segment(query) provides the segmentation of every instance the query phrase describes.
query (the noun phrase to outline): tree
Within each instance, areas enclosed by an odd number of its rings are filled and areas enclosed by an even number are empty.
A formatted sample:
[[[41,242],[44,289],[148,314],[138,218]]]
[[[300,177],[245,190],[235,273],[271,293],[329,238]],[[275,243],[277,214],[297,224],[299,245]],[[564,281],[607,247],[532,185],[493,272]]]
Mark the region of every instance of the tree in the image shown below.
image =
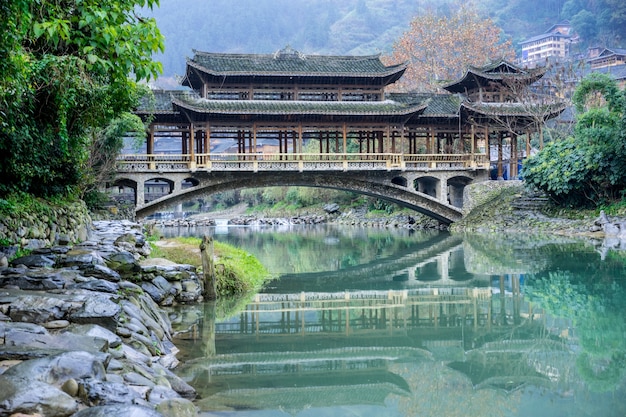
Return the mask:
[[[577,34],[585,40],[588,41],[592,39],[595,39],[598,33],[596,18],[594,14],[587,10],[583,9],[572,17],[571,23],[574,30]]]
[[[158,0],[115,0],[104,2],[93,0],[10,0],[0,5],[0,29],[5,29],[0,37],[1,69],[0,82],[0,196],[16,191],[24,191],[41,196],[74,193],[80,189],[85,178],[93,138],[104,137],[98,132],[133,108],[138,100],[137,82],[157,77],[161,70],[160,64],[152,61],[152,53],[163,50],[163,39],[154,21],[137,15],[136,8],[158,6]],[[135,80],[129,78],[133,73]]]
[[[436,91],[441,83],[455,79],[461,76],[468,66],[481,66],[497,59],[513,59],[515,54],[510,41],[502,41],[502,31],[488,18],[481,18],[471,3],[460,4],[450,16],[442,16],[430,11],[415,17],[410,24],[410,28],[394,43],[392,55],[383,58],[386,63],[408,62],[408,67],[403,77],[395,86],[400,90],[413,90],[429,92]]]
[[[526,161],[523,173],[527,184],[544,191],[558,204],[575,207],[582,206],[597,206],[623,197],[626,185],[626,93],[619,89],[615,80],[604,74],[593,73],[581,82],[574,94],[573,101],[578,114],[574,131],[574,135],[562,141],[551,142],[540,152]]]

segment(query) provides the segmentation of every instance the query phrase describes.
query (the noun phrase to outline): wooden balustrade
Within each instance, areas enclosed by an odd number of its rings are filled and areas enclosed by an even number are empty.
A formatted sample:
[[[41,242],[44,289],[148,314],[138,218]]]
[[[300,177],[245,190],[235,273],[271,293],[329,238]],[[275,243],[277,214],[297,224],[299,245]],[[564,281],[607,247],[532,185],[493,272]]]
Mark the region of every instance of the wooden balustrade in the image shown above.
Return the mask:
[[[412,154],[390,153],[263,153],[250,154],[230,153],[219,153],[217,154],[130,154],[121,155],[117,161],[119,172],[202,170],[240,170],[244,171],[275,170],[281,171],[292,170],[312,170],[332,169],[349,170],[382,169],[420,170],[429,169],[465,169],[488,168],[486,154]]]

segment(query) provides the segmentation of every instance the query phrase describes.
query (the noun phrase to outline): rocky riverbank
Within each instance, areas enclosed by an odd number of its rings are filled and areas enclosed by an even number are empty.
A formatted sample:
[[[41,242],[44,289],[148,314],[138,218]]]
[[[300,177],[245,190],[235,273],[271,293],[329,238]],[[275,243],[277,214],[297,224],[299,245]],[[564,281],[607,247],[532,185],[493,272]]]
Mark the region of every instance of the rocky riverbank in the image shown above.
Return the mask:
[[[438,221],[418,213],[410,214],[403,214],[375,217],[367,214],[366,206],[360,208],[350,209],[344,212],[338,210],[331,213],[297,215],[286,217],[268,217],[256,215],[247,215],[235,214],[221,217],[221,225],[262,227],[267,226],[311,225],[328,223],[367,227],[386,228],[431,229],[445,230],[447,226],[441,225]],[[144,222],[148,227],[169,228],[193,228],[217,225],[215,216],[210,213],[197,215],[188,218],[151,220]]]
[[[172,342],[171,322],[161,306],[199,301],[201,297],[201,282],[193,267],[181,265],[164,265],[144,262],[149,249],[140,225],[126,221],[116,222],[94,222],[88,238],[81,243],[73,245],[66,241],[48,248],[37,249],[27,256],[12,260],[9,266],[0,267],[0,416],[75,416],[80,417],[107,416],[196,416],[196,409],[191,401],[195,396],[195,390],[170,370],[177,364],[177,349]]]

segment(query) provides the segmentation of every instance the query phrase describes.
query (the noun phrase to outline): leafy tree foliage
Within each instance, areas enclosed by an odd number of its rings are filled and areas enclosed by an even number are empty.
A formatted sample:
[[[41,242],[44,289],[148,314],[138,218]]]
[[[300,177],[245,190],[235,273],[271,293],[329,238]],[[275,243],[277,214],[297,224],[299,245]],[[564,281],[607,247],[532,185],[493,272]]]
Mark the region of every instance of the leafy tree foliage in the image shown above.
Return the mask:
[[[138,98],[137,81],[155,78],[161,71],[161,65],[152,61],[152,53],[163,50],[163,40],[154,20],[141,18],[135,11],[138,6],[151,7],[158,5],[158,0],[113,0],[105,2],[94,0],[7,0],[0,7],[0,54],[0,179],[0,196],[18,190],[44,196],[75,192],[83,185],[88,168],[87,163],[94,140],[111,136],[97,132],[133,108]],[[134,73],[135,82],[127,78]]]
[[[488,18],[482,18],[471,3],[464,3],[448,16],[438,14],[431,10],[412,19],[409,29],[394,43],[392,55],[384,58],[387,63],[408,62],[409,66],[401,80],[397,83],[397,87],[402,90],[436,91],[440,83],[458,78],[470,65],[481,66],[493,60],[502,58],[513,59],[515,54],[509,41],[502,41],[500,29]]]
[[[574,93],[573,101],[578,113],[574,135],[562,141],[551,142],[538,154],[528,159],[524,168],[523,174],[527,183],[544,191],[557,203],[568,206],[596,206],[622,197],[626,188],[626,93],[618,88],[616,81],[603,74],[593,73],[582,81]]]

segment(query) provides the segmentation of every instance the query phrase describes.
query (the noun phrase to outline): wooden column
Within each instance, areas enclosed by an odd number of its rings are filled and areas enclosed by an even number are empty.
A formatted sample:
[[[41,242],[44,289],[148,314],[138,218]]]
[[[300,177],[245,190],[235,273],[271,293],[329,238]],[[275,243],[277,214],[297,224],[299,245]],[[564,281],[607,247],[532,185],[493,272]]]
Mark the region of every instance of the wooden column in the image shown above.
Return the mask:
[[[517,134],[513,133],[511,137],[511,149],[510,166],[509,170],[510,170],[510,179],[518,179],[518,163],[517,140]]]
[[[477,144],[476,142],[475,127],[474,125],[471,125],[470,130],[470,145],[471,149],[470,151],[472,156],[471,157],[471,164],[472,166],[476,166],[476,158],[475,156]]]
[[[347,153],[347,126],[345,122],[344,121],[342,128],[343,147],[343,153]]]
[[[254,124],[253,122],[252,140],[252,146],[253,146],[255,151],[256,151],[257,145],[257,126],[256,121]]]
[[[491,166],[491,159],[490,161],[491,155],[491,148],[489,134],[489,129],[488,124],[485,128],[484,134],[485,136],[486,156],[487,162],[486,160],[488,170],[490,170]]]
[[[498,136],[498,144],[497,142],[498,150],[497,172],[497,179],[502,181],[503,177],[503,133],[499,131]]]
[[[190,150],[189,152],[190,156],[189,167],[192,171],[196,169],[195,150],[195,141],[196,143],[195,136],[196,132],[195,131],[195,126],[192,122],[190,125],[189,136],[189,144]]]
[[[148,131],[146,147],[146,152],[148,156],[149,162],[149,169],[156,169],[156,165],[155,163],[153,153],[154,155],[154,125],[150,125],[149,131]]]

